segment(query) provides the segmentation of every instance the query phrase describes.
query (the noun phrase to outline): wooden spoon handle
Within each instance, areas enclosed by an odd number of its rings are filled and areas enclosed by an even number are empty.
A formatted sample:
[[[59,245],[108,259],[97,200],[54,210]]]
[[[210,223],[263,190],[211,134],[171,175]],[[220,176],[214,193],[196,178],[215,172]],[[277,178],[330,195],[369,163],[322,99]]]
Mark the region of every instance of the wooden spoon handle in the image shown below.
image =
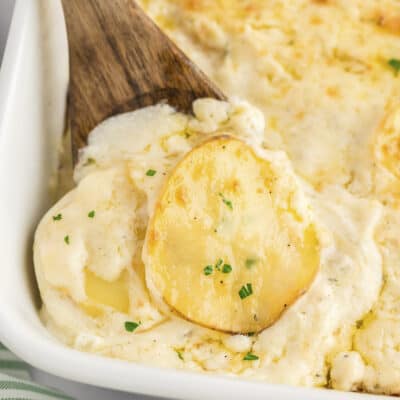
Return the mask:
[[[99,123],[112,115],[159,103],[164,100],[181,111],[190,113],[192,101],[202,97],[213,97],[219,99],[225,99],[223,94],[160,30],[133,0],[62,0],[66,21],[69,43],[70,72],[69,108],[70,126],[72,133],[72,145],[75,162],[79,151],[87,142],[87,134]]]

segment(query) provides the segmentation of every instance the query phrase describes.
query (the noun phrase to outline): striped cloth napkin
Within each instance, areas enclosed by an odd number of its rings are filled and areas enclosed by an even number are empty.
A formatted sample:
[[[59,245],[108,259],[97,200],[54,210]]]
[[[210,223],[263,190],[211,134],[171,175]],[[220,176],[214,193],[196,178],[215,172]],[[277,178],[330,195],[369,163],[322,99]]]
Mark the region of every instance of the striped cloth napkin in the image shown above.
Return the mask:
[[[36,384],[31,381],[31,377],[29,371],[29,366],[10,352],[0,343],[0,400],[73,400],[72,398],[57,391],[57,390],[41,386]]]

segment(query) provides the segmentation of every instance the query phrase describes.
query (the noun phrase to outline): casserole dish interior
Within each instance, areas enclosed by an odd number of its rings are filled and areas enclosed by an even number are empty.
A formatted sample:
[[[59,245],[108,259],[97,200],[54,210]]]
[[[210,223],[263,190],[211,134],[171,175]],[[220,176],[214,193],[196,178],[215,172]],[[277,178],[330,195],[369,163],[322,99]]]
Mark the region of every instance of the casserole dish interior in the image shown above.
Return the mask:
[[[39,319],[40,300],[36,286],[32,262],[32,240],[35,227],[39,219],[51,203],[50,189],[57,167],[57,150],[64,127],[66,95],[68,76],[67,44],[60,1],[18,0],[14,14],[10,35],[0,75],[0,187],[2,192],[0,198],[0,252],[1,256],[0,295],[0,340],[19,356],[35,367],[68,379],[119,390],[173,398],[190,399],[240,399],[251,394],[251,398],[310,399],[354,399],[366,397],[361,394],[347,394],[319,389],[307,389],[261,383],[221,377],[158,369],[88,354],[84,354],[68,348],[57,342],[48,332]],[[384,397],[368,396],[379,399]]]

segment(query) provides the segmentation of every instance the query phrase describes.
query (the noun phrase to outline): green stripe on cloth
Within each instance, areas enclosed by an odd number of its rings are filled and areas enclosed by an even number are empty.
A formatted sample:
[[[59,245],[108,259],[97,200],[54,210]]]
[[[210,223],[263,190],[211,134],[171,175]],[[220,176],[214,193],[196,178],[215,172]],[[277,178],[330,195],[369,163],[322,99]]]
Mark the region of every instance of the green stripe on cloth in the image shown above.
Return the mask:
[[[38,394],[30,392],[24,391],[10,391],[8,395],[7,392],[4,392],[4,395],[0,395],[0,399],[3,400],[13,398],[11,399],[22,400],[59,400],[59,398],[54,396],[50,396],[42,394]]]
[[[4,381],[0,380],[0,392],[7,390],[12,390],[25,391],[39,394],[43,394],[57,399],[71,400],[71,397],[64,395],[50,389],[44,388],[30,383],[19,381],[12,380]]]
[[[18,360],[0,360],[0,369],[9,369],[7,370],[14,369],[27,369],[27,365],[22,361]]]
[[[29,371],[25,370],[11,370],[3,369],[5,370],[1,370],[1,373],[10,377],[20,380],[27,381],[31,381],[31,377]]]
[[[3,346],[3,348],[0,352],[0,372],[11,376],[15,378],[26,380],[31,380],[31,378],[29,370],[29,366],[10,352]]]
[[[0,360],[6,359],[13,360],[18,360],[18,358],[12,353],[6,349],[4,348],[5,349],[0,349]]]
[[[17,391],[12,391],[14,392],[10,392],[10,394],[5,397],[0,397],[1,400],[11,399],[18,400],[58,400],[58,398],[57,397],[49,396],[41,394],[36,394],[31,392]]]
[[[44,387],[30,381],[29,366],[10,352],[0,343],[0,400],[73,400],[71,397],[64,394],[55,389]],[[28,379],[19,379],[20,377],[26,378]]]
[[[45,398],[41,396],[43,395],[39,395],[39,397],[33,394],[34,395],[29,395],[29,397],[28,397],[21,395],[16,395],[18,397],[15,397],[15,394],[13,397],[0,397],[0,400],[50,400],[55,398],[53,397],[47,397]]]
[[[25,363],[23,363],[12,353],[5,349],[1,350],[0,348],[0,363],[2,364],[0,367],[0,372],[5,374],[10,375],[16,378],[25,380],[29,380],[31,379],[28,367]]]

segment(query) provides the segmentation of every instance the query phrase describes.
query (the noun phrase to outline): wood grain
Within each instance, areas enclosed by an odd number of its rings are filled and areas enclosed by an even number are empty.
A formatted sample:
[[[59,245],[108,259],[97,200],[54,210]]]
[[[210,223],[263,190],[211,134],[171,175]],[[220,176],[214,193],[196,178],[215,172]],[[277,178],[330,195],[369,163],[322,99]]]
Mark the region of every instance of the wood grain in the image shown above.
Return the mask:
[[[164,101],[184,112],[190,112],[192,103],[196,98],[207,97],[226,99],[223,94],[188,58],[171,40],[167,38],[133,0],[62,0],[68,34],[70,66],[70,83],[68,99],[68,112],[71,131],[73,158],[77,162],[79,149],[86,145],[88,133],[102,121],[111,116]]]

